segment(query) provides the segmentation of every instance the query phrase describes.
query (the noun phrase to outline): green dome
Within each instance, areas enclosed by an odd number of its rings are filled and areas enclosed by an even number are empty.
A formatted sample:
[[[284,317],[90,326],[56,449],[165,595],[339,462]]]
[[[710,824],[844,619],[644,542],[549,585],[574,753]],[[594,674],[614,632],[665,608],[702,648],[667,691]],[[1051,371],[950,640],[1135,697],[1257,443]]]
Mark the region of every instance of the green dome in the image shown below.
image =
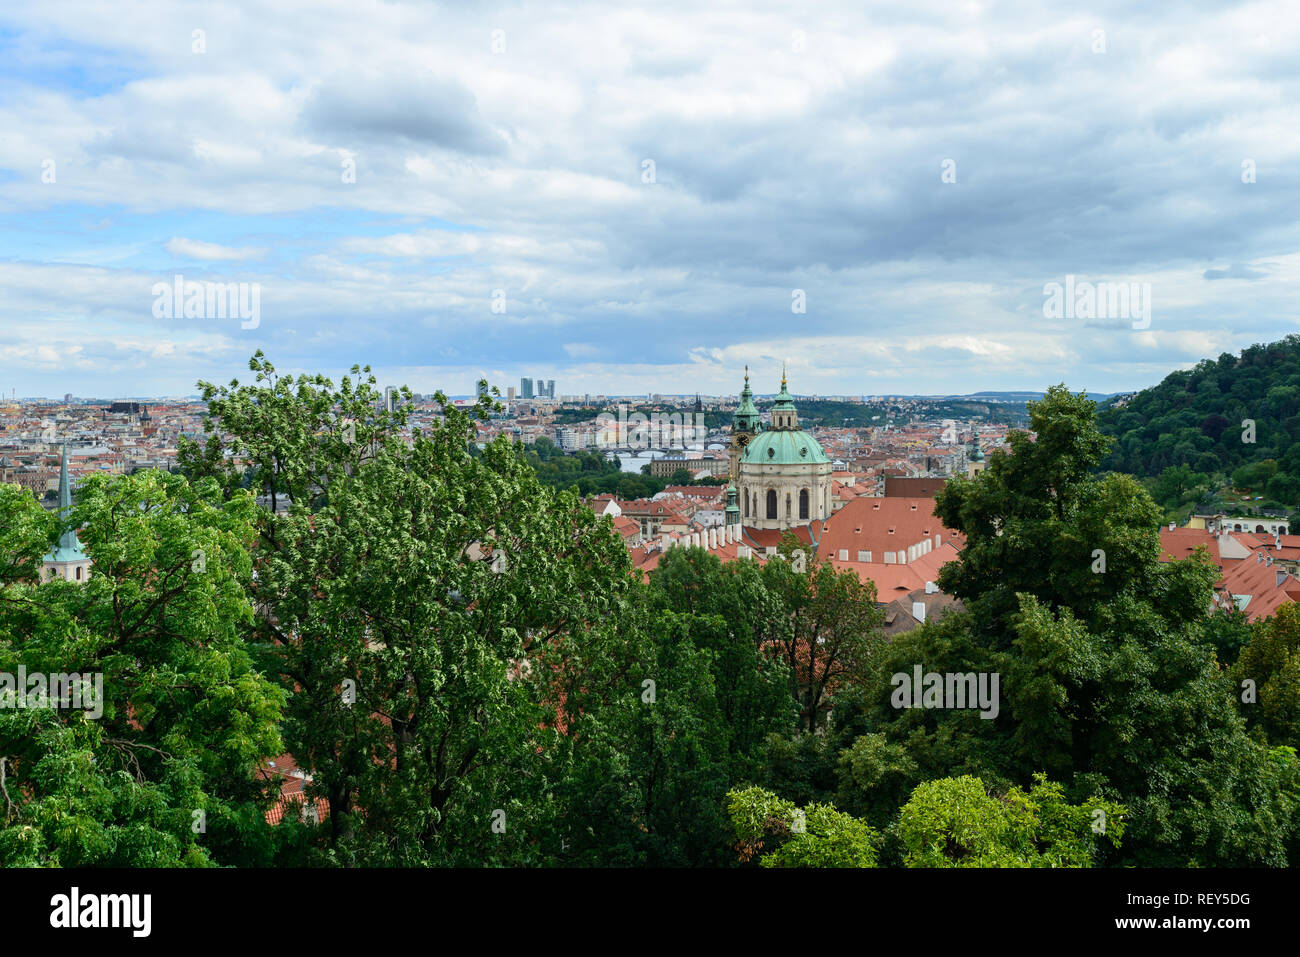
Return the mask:
[[[756,465],[828,464],[830,461],[818,441],[806,432],[797,430],[776,430],[762,432],[747,444],[740,462]]]

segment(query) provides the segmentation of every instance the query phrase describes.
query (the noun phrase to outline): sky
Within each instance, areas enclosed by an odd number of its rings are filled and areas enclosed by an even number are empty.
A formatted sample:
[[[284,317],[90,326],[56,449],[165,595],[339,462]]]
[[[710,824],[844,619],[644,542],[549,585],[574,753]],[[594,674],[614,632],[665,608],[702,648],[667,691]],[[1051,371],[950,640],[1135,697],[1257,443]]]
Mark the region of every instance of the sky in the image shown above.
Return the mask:
[[[757,393],[775,393],[784,361],[795,394],[943,394],[1067,386],[1104,393],[1144,388],[1176,369],[1300,330],[1300,5],[1212,3],[862,3],[455,4],[314,0],[216,4],[65,1],[0,7],[0,390],[20,396],[151,396],[195,393],[197,381],[249,380],[248,358],[260,348],[281,371],[341,374],[354,363],[371,365],[381,383],[464,395],[481,376],[504,390],[524,375],[557,380],[557,394],[737,393],[747,364]],[[1140,318],[1047,308],[1051,283],[1076,289],[1107,282],[1150,293]],[[186,283],[243,284],[245,314],[165,301],[178,276]]]

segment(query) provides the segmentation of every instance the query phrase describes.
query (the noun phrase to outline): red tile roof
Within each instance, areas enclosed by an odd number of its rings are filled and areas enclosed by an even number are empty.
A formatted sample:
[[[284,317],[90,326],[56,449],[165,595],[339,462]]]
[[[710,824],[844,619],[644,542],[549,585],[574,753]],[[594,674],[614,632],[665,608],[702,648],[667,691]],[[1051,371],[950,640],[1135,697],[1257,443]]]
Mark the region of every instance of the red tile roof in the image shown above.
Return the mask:
[[[856,561],[859,550],[872,552],[872,562],[883,562],[885,553],[903,551],[928,539],[934,549],[936,536],[940,545],[960,536],[956,532],[945,527],[933,513],[934,500],[929,498],[875,497],[863,496],[855,498],[827,520],[821,533],[818,548],[819,557],[838,560],[840,550],[848,551],[848,561]]]
[[[1220,564],[1220,552],[1217,537],[1205,529],[1187,528],[1170,529],[1166,526],[1161,526],[1160,539],[1162,551],[1161,561],[1166,561],[1189,558],[1198,546],[1206,546],[1209,556],[1216,564]]]

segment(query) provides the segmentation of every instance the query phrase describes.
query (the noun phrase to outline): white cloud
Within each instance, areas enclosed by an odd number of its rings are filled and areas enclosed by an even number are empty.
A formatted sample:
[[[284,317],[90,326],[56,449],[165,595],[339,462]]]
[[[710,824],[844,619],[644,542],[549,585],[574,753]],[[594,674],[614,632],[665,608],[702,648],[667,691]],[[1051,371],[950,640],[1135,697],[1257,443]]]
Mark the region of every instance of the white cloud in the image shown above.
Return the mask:
[[[244,260],[263,256],[266,252],[266,248],[250,247],[233,248],[203,241],[177,237],[173,237],[164,245],[167,251],[178,257],[208,261]]]

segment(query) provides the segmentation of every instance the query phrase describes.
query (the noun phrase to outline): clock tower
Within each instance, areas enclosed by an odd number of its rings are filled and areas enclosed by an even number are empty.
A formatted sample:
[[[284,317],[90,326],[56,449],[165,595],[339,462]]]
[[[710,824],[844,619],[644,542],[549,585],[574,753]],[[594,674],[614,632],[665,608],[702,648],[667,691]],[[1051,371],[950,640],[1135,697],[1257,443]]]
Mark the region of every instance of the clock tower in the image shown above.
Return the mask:
[[[762,429],[761,416],[755,405],[749,382],[747,365],[745,369],[744,387],[740,397],[740,403],[733,416],[729,446],[730,476],[733,483],[737,478],[739,461],[747,445]]]

